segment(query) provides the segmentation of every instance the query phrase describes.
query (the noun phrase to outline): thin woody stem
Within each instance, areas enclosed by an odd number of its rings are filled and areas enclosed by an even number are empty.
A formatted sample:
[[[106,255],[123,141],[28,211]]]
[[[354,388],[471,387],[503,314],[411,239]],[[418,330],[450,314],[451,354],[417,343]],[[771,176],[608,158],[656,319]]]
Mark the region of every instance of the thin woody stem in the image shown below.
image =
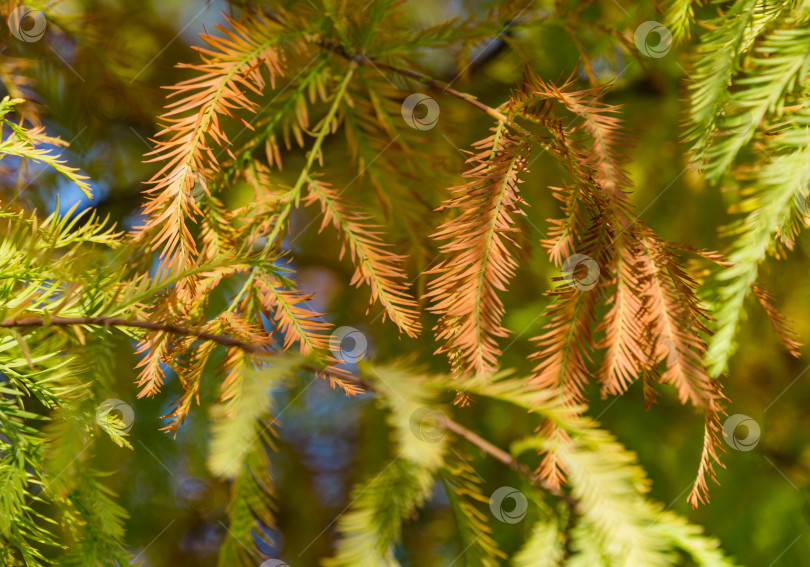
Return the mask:
[[[362,66],[386,70],[417,81],[429,87],[455,97],[473,106],[512,128],[526,138],[531,138],[532,134],[509,117],[497,109],[482,102],[470,94],[459,91],[444,83],[414,70],[397,67],[360,54],[350,54],[340,45],[324,40],[318,43],[326,49]]]
[[[445,418],[443,424],[445,428],[474,445],[497,460],[508,466],[516,472],[528,478],[531,483],[539,486],[572,506],[576,506],[578,503],[576,499],[556,488],[547,484],[541,477],[530,470],[527,466],[520,462],[509,453],[482,438],[472,431],[468,429],[449,418]]]
[[[0,328],[30,328],[61,327],[77,325],[88,325],[109,327],[129,327],[164,332],[176,335],[194,337],[221,345],[235,347],[249,353],[270,356],[277,353],[266,348],[251,344],[229,336],[211,333],[188,327],[149,321],[99,316],[73,317],[52,316],[48,318],[40,317],[29,317],[18,319],[10,319],[0,322]],[[550,485],[511,455],[450,418],[446,416],[441,423],[444,428],[460,437],[528,479],[530,483],[540,487],[572,506],[577,506],[577,501],[569,495]],[[310,371],[333,376],[345,381],[351,381],[370,391],[374,391],[374,386],[362,377],[349,376],[338,371],[309,364],[301,366]]]
[[[214,342],[221,345],[237,347],[247,352],[258,354],[266,354],[270,352],[265,348],[244,342],[229,336],[216,334],[188,327],[154,322],[113,317],[94,316],[84,317],[70,317],[52,316],[46,319],[42,317],[29,317],[21,319],[11,319],[0,322],[0,328],[23,328],[57,326],[90,325],[109,327],[127,327],[140,328],[155,331],[159,331],[182,336],[192,336],[204,340]]]

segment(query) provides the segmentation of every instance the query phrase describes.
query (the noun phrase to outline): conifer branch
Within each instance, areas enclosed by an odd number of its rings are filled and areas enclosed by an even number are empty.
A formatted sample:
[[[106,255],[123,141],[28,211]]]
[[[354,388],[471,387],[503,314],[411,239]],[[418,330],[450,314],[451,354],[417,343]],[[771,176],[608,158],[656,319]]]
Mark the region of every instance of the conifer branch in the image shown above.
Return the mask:
[[[568,494],[546,482],[541,476],[535,473],[507,452],[479,436],[475,433],[450,418],[445,417],[442,421],[443,427],[474,445],[484,452],[528,479],[530,483],[539,486],[551,494],[573,507],[577,507],[578,501]]]
[[[422,73],[409,69],[395,66],[361,54],[349,54],[343,46],[327,40],[320,40],[317,44],[349,60],[365,67],[385,70],[416,81],[442,93],[447,94],[465,102],[482,111],[495,119],[500,123],[507,125],[526,139],[530,139],[534,137],[530,132],[498,109],[482,102],[472,95],[453,88],[449,85]]]
[[[250,353],[256,354],[267,353],[267,349],[241,341],[230,336],[217,334],[187,327],[150,321],[99,316],[73,317],[49,316],[51,317],[28,317],[20,319],[11,319],[0,322],[0,328],[23,328],[56,326],[57,327],[83,325],[102,326],[106,328],[115,327],[128,327],[168,333],[180,336],[193,337],[207,341],[211,341],[224,346],[233,346]]]
[[[181,336],[193,337],[225,346],[238,348],[248,353],[273,356],[277,353],[225,335],[209,333],[191,328],[149,321],[97,316],[93,317],[68,317],[52,316],[48,318],[36,317],[0,321],[0,328],[27,328],[38,327],[84,325],[102,326],[106,328],[115,327],[130,327],[163,332]],[[467,428],[452,419],[445,417],[440,425],[464,439],[526,478],[572,506],[576,506],[576,501],[560,490],[548,485],[537,475],[507,452],[482,438]],[[352,382],[369,391],[374,391],[373,385],[362,377],[357,377],[335,368],[323,368],[310,364],[301,364],[304,369],[334,377],[341,380]]]

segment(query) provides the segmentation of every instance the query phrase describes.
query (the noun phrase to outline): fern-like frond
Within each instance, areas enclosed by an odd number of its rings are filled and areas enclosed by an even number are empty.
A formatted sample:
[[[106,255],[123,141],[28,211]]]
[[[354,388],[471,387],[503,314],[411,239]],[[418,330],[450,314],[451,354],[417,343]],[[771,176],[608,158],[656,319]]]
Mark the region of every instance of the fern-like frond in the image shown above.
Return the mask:
[[[275,496],[269,452],[273,448],[271,431],[267,429],[259,433],[245,454],[241,456],[242,469],[231,485],[231,497],[227,513],[228,517],[228,533],[219,550],[218,567],[253,567],[266,557],[261,549],[272,545],[266,530],[274,525]]]
[[[236,478],[243,469],[242,457],[248,453],[253,442],[259,439],[260,432],[272,424],[265,423],[267,415],[272,415],[271,391],[279,388],[283,381],[300,361],[293,355],[277,355],[263,368],[246,372],[242,378],[238,396],[232,399],[227,404],[215,407],[215,422],[211,432],[212,436],[209,461],[209,467],[214,474],[228,478]]]
[[[718,454],[723,451],[721,443],[722,427],[720,420],[725,413],[722,405],[727,399],[722,395],[721,386],[717,380],[711,380],[711,388],[705,409],[703,447],[695,482],[687,499],[693,507],[708,503],[709,497],[708,481],[713,481],[717,484],[715,465],[723,466]]]
[[[606,349],[599,372],[598,378],[602,385],[602,393],[616,395],[623,394],[637,378],[649,365],[648,339],[645,335],[644,314],[644,303],[637,261],[640,250],[639,244],[629,234],[623,234],[615,243],[614,253],[616,257],[613,263],[615,291],[610,299],[612,306],[596,330],[606,333],[596,347]]]
[[[400,266],[404,258],[392,252],[380,236],[381,232],[378,226],[369,223],[369,215],[348,204],[340,197],[340,193],[327,183],[313,179],[308,180],[309,193],[304,199],[307,204],[319,203],[324,216],[321,231],[327,224],[331,224],[342,234],[344,244],[341,251],[341,258],[348,251],[355,264],[355,270],[351,284],[358,286],[364,283],[371,289],[371,302],[379,301],[388,317],[395,323],[400,330],[413,337],[417,335],[421,327],[417,304],[407,291],[406,275]]]
[[[625,566],[668,566],[672,564],[672,557],[661,540],[650,533],[648,527],[652,517],[650,506],[643,498],[648,489],[648,482],[643,472],[635,462],[635,456],[613,440],[611,436],[600,430],[589,430],[578,442],[548,443],[546,450],[557,453],[567,469],[573,497],[577,500],[581,517],[580,521],[590,533],[612,567]],[[518,453],[536,444],[536,439],[514,445],[513,452]]]
[[[124,526],[128,516],[123,507],[115,501],[117,495],[91,474],[84,474],[81,483],[73,493],[62,502],[67,509],[65,514],[64,521],[73,538],[68,551],[57,563],[66,567],[100,567],[112,564],[128,565],[132,563],[132,555],[128,552],[124,543]]]
[[[351,88],[344,108],[347,149],[354,168],[358,173],[357,184],[367,180],[380,204],[385,216],[404,224],[413,233],[416,229],[407,223],[418,223],[431,209],[424,196],[424,190],[416,190],[413,185],[417,180],[424,180],[436,174],[432,167],[438,165],[438,161],[426,160],[417,150],[419,145],[429,142],[425,133],[407,126],[401,119],[402,105],[402,92],[375,71],[368,71],[358,76]],[[412,234],[412,239],[420,235]]]
[[[44,502],[39,489],[45,480],[42,476],[42,468],[35,450],[44,443],[43,435],[33,427],[37,420],[44,420],[43,416],[25,410],[21,403],[22,393],[3,385],[0,400],[0,484],[3,488],[0,498],[0,558],[6,564],[18,564],[21,558],[29,566],[41,567],[49,563],[43,553],[41,547],[57,547],[55,521],[42,515],[36,508]]]
[[[382,366],[368,366],[368,373],[380,398],[380,402],[388,409],[387,420],[393,431],[401,456],[418,466],[434,472],[442,465],[445,446],[441,409],[437,408],[435,399],[436,393],[429,385],[432,378],[420,370],[390,365]]]
[[[298,344],[301,352],[306,355],[314,352],[323,350],[328,347],[328,337],[325,333],[331,328],[331,324],[323,320],[323,314],[315,312],[302,305],[311,300],[313,295],[303,293],[299,291],[286,289],[281,282],[269,280],[265,275],[259,275],[255,281],[261,303],[283,338],[283,349],[288,349],[294,344]]]
[[[666,367],[660,380],[676,387],[682,404],[691,403],[698,407],[705,407],[711,390],[709,377],[703,365],[706,344],[701,335],[708,332],[704,322],[706,318],[705,310],[694,292],[695,282],[680,269],[672,252],[668,250],[663,243],[654,238],[649,238],[642,241],[644,251],[640,271],[644,279],[642,293],[647,330],[655,339],[653,357],[655,363],[666,359]]]
[[[562,219],[548,219],[550,227],[547,232],[547,237],[541,240],[541,244],[548,254],[554,266],[561,266],[566,258],[572,256],[575,252],[575,248],[582,236],[581,232],[585,227],[584,209],[582,189],[577,185],[566,185],[562,187],[553,187],[549,188],[555,198],[563,203],[563,211],[566,216]]]
[[[387,420],[392,429],[396,455],[393,461],[388,462],[378,474],[357,486],[352,490],[349,510],[338,519],[337,526],[341,536],[334,556],[323,562],[326,567],[346,567],[357,565],[395,567],[399,565],[394,556],[393,547],[400,539],[403,522],[422,506],[430,495],[436,473],[443,466],[446,443],[440,410],[432,407],[436,394],[429,386],[430,379],[421,371],[390,366],[368,366],[370,376],[379,395],[379,402],[388,411]]]
[[[433,483],[433,474],[427,469],[416,466],[401,457],[385,464],[381,472],[354,488],[350,495],[351,507],[337,521],[337,530],[341,534],[334,556],[323,561],[324,567],[352,567],[359,565],[370,567],[399,567],[400,563],[395,559],[393,546],[400,538],[403,521],[421,507],[430,494]]]
[[[711,140],[704,154],[703,164],[707,178],[717,182],[727,172],[732,170],[735,159],[754,137],[760,124],[769,118],[778,124],[793,93],[810,71],[810,33],[801,20],[788,19],[784,24],[791,29],[777,29],[769,34],[755,47],[745,70],[734,82],[735,90],[729,94],[728,102],[719,110]]]
[[[801,356],[800,346],[804,346],[798,340],[795,332],[790,326],[791,320],[785,317],[776,307],[773,303],[774,298],[768,291],[755,284],[752,289],[755,296],[767,314],[774,330],[781,341],[790,354],[797,358]]]
[[[712,376],[718,376],[727,369],[728,361],[735,350],[734,336],[744,312],[744,303],[757,279],[759,265],[765,260],[768,254],[779,250],[776,238],[782,238],[784,243],[791,245],[798,228],[806,218],[810,181],[810,138],[810,109],[803,107],[792,115],[791,126],[768,142],[766,150],[772,157],[749,173],[755,186],[734,211],[746,214],[730,226],[730,233],[737,237],[727,258],[732,265],[720,271],[716,277],[720,290],[713,314],[717,321],[712,338],[709,343],[706,359]]]
[[[686,553],[699,567],[739,567],[739,563],[725,555],[719,547],[719,543],[716,539],[704,535],[701,527],[686,523],[685,519],[669,511],[659,513],[651,529],[669,540],[678,549]]]
[[[538,361],[529,383],[538,389],[559,390],[565,391],[564,400],[567,404],[581,403],[585,401],[585,388],[589,380],[590,374],[588,367],[590,356],[588,349],[594,329],[595,311],[600,298],[600,288],[580,289],[565,282],[547,293],[552,299],[544,314],[548,321],[543,334],[533,339],[537,344],[537,351],[532,357]]]
[[[241,111],[255,112],[258,106],[246,94],[260,95],[266,83],[265,71],[272,86],[284,70],[283,57],[277,47],[285,36],[284,28],[275,21],[255,14],[242,23],[229,20],[231,30],[217,25],[222,37],[203,33],[202,38],[209,47],[197,48],[203,60],[202,64],[183,64],[179,67],[192,70],[196,76],[169,88],[172,97],[181,97],[168,104],[162,118],[165,127],[157,136],[156,149],[149,154],[150,160],[163,165],[150,181],[152,187],[145,191],[149,198],[143,211],[147,219],[138,230],[142,238],[147,233],[155,236],[150,242],[153,250],[161,249],[165,268],[173,265],[179,268],[189,268],[199,252],[188,222],[202,214],[191,190],[199,183],[205,187],[209,172],[220,170],[214,148],[227,148],[230,144],[221,121],[226,117],[239,121],[247,128],[253,127],[237,114]]]
[[[512,559],[511,566],[516,567],[560,567],[569,563],[563,563],[566,555],[565,544],[565,538],[556,522],[556,517],[549,521],[545,520],[538,521],[532,526],[530,535],[520,550]]]
[[[280,388],[293,370],[301,362],[298,356],[286,354],[274,356],[270,364],[244,372],[238,384],[238,393],[227,402],[214,407],[208,463],[211,472],[218,476],[232,480],[232,499],[229,510],[230,528],[220,556],[220,565],[255,565],[261,554],[257,540],[266,540],[266,529],[273,526],[274,489],[268,453],[273,447],[274,430],[272,393]]]
[[[782,2],[769,2],[762,0],[736,0],[725,13],[712,20],[713,29],[703,35],[697,51],[695,64],[691,74],[693,81],[690,87],[690,110],[688,128],[684,138],[691,144],[692,157],[701,165],[705,160],[705,152],[717,127],[717,120],[731,96],[728,88],[732,78],[739,69],[741,60],[752,48],[755,40],[779,14],[783,7]]]
[[[694,0],[671,0],[667,5],[665,25],[671,31],[673,40],[677,44],[689,39],[691,32],[691,27],[695,20],[694,11]]]
[[[482,493],[482,481],[464,457],[454,455],[448,457],[440,474],[450,505],[453,510],[466,564],[475,567],[495,567],[498,563],[498,559],[505,559],[506,555],[499,549],[498,544],[492,535],[492,529],[489,524],[490,518],[480,509],[488,504],[489,498]]]
[[[138,377],[137,385],[142,388],[139,397],[148,396],[152,397],[158,393],[166,378],[163,365],[168,358],[170,350],[170,337],[165,333],[159,331],[152,334],[138,346],[135,354],[144,354],[143,358],[137,363],[136,368],[142,368]]]
[[[64,147],[68,145],[59,138],[48,136],[43,126],[37,126],[33,128],[25,128],[5,118],[8,113],[13,111],[15,106],[25,102],[21,99],[12,99],[7,96],[0,102],[0,123],[9,128],[10,132],[8,136],[0,141],[0,155],[8,155],[30,160],[48,165],[72,182],[88,197],[92,196],[91,186],[87,183],[88,177],[80,174],[77,169],[67,166],[65,161],[59,159],[59,155],[53,153],[48,149],[40,146]]]
[[[508,335],[501,323],[505,310],[497,292],[506,291],[508,283],[514,275],[517,265],[513,250],[518,246],[511,234],[516,231],[515,216],[523,214],[518,188],[520,173],[526,168],[528,147],[510,134],[501,122],[490,136],[472,145],[475,152],[467,161],[471,168],[463,175],[473,180],[449,190],[453,195],[441,208],[459,211],[459,215],[442,225],[432,238],[442,243],[439,250],[447,256],[431,272],[438,274],[429,286],[433,306],[429,309],[441,315],[436,331],[436,338],[444,343],[440,350],[449,352],[452,359],[461,356],[460,373],[486,374],[496,368],[500,352],[496,339]]]
[[[593,537],[591,528],[584,522],[579,522],[574,525],[570,531],[570,542],[569,546],[572,552],[565,564],[566,567],[612,567],[609,558],[605,555],[598,541]]]

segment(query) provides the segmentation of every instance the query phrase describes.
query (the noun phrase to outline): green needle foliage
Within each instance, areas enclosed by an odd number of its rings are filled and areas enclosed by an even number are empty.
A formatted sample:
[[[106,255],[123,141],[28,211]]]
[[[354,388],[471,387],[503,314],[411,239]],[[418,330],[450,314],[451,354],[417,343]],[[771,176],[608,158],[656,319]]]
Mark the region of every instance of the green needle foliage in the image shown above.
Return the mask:
[[[770,255],[779,255],[784,248],[792,249],[798,232],[808,221],[808,105],[806,80],[810,69],[810,45],[807,25],[810,14],[805,3],[738,1],[721,10],[720,15],[709,22],[713,29],[701,37],[693,68],[686,139],[691,143],[692,158],[710,181],[730,183],[736,197],[730,211],[738,216],[727,229],[727,234],[736,238],[728,255],[731,265],[719,272],[715,316],[718,322],[707,353],[707,364],[714,377],[727,371],[729,358],[736,349],[734,337],[744,312],[744,304],[755,285],[760,264]],[[673,6],[673,12],[682,11],[681,6]]]
[[[407,564],[643,567],[740,565],[691,519],[661,503],[677,495],[655,492],[635,452],[590,414],[599,397],[642,403],[651,413],[691,408],[702,417],[703,439],[690,444],[690,484],[676,499],[707,505],[720,460],[729,365],[750,295],[755,297],[791,355],[800,356],[800,343],[760,282],[766,257],[792,250],[810,217],[810,12],[806,3],[741,0],[703,5],[676,0],[662,17],[677,42],[697,42],[691,60],[681,53],[689,92],[682,133],[696,177],[723,187],[732,221],[717,231],[730,240],[722,253],[668,239],[633,195],[639,169],[624,109],[610,89],[608,69],[618,61],[639,78],[645,49],[629,39],[651,7],[610,2],[469,2],[455,19],[450,8],[419,2],[229,2],[229,12],[169,74],[168,94],[147,104],[139,95],[136,68],[98,47],[102,29],[37,5],[50,28],[46,38],[20,41],[14,2],[3,4],[13,41],[0,62],[0,78],[7,92],[0,110],[0,565],[33,567],[181,564],[170,549],[204,549],[186,564],[277,567],[284,556],[291,565],[394,567]],[[121,134],[102,119],[99,147],[63,157],[56,152],[73,148],[54,135],[49,112],[59,115],[59,84],[74,80],[51,60],[62,40],[75,48],[73,74],[98,74],[127,108],[130,132],[149,124],[144,164],[116,167]],[[140,194],[117,204],[103,189],[121,182],[119,169],[136,171]],[[171,509],[172,494],[188,516],[139,533],[140,515],[151,519]],[[311,432],[341,474],[309,474],[319,458],[301,432]],[[204,536],[190,544],[174,523],[209,526]],[[547,40],[564,46],[554,64],[537,57]],[[204,477],[202,492],[188,492],[183,476]],[[682,412],[677,419],[698,428],[701,419]],[[336,417],[326,430],[316,430],[325,412]]]

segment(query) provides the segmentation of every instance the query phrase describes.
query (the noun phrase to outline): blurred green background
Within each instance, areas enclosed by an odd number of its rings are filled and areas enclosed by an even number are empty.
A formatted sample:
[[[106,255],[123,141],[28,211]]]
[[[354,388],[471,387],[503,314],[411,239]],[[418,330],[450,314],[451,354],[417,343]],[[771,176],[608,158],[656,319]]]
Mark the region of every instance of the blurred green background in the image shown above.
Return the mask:
[[[593,387],[591,413],[635,452],[653,480],[652,496],[721,539],[726,550],[748,566],[803,565],[810,554],[810,479],[808,358],[792,359],[780,345],[763,311],[749,302],[747,320],[739,335],[740,348],[724,381],[729,414],[747,414],[761,426],[761,439],[753,451],[727,450],[710,505],[691,511],[685,499],[697,468],[703,433],[702,417],[665,388],[659,404],[647,413],[638,384],[620,398],[601,400]],[[49,6],[47,41],[25,44],[9,39],[4,56],[22,57],[32,62],[32,96],[43,105],[46,129],[72,143],[66,157],[90,175],[98,197],[82,206],[94,206],[128,228],[137,222],[143,184],[157,168],[143,161],[167,92],[160,88],[190,76],[175,63],[197,61],[197,33],[225,22],[222,12],[239,14],[239,2],[86,0]],[[586,3],[533,3],[516,18],[546,13],[547,21],[508,31],[534,67],[548,81],[583,72],[573,34],[588,53],[600,83],[612,82],[607,102],[625,105],[624,118],[634,139],[628,166],[636,188],[631,197],[640,218],[665,238],[720,251],[728,246],[719,229],[729,221],[727,198],[721,187],[710,187],[687,165],[686,148],[681,142],[691,44],[676,46],[663,58],[636,58],[631,52],[634,29],[645,20],[664,20],[653,3],[606,0]],[[207,415],[197,407],[175,440],[158,430],[180,386],[171,380],[158,398],[136,400],[133,346],[121,340],[113,396],[127,401],[135,410],[131,452],[107,443],[98,458],[129,512],[128,541],[147,566],[212,565],[225,530],[224,511],[229,486],[209,477],[205,465]],[[275,548],[266,551],[294,566],[313,565],[332,550],[335,517],[349,505],[348,489],[387,459],[383,418],[370,397],[349,400],[311,376],[278,399],[279,443],[274,463],[279,503]],[[349,289],[350,265],[337,259],[339,247],[332,236],[318,236],[313,208],[293,216],[289,243],[302,288],[318,293],[312,307],[328,312],[333,323],[361,328],[370,339],[372,356],[379,361],[414,353],[440,371],[446,368],[428,334],[415,341],[401,341],[390,323],[382,323],[378,308],[366,314],[366,300]],[[532,342],[546,322],[540,315],[548,300],[542,295],[557,273],[538,244],[548,226],[545,219],[560,215],[547,187],[561,182],[554,160],[536,153],[522,191],[528,203],[522,265],[505,299],[512,336],[504,341],[504,365],[528,371]],[[427,209],[443,200],[442,187],[461,183],[462,150],[487,134],[489,118],[455,99],[435,95],[441,107],[440,125],[427,138],[436,159],[434,179],[402,181],[417,184]],[[462,564],[461,549],[447,543],[456,529],[442,489],[438,486],[434,498],[405,530],[402,564],[424,566]],[[785,260],[768,260],[760,280],[803,339],[810,335],[807,234]],[[523,65],[514,49],[495,38],[454,86],[494,106],[504,102]],[[531,421],[496,404],[478,403],[456,411],[457,419],[503,447],[529,428]],[[458,16],[481,14],[488,2],[410,1],[402,8],[414,30]],[[20,199],[43,211],[68,208],[81,196],[46,172]],[[464,456],[490,488],[521,482],[509,470],[471,449]],[[425,67],[444,80],[456,76],[451,49],[424,52]],[[496,537],[506,551],[514,551],[525,537],[531,522],[500,526]],[[294,175],[304,153],[295,149],[285,156],[284,180]],[[326,158],[329,175],[350,180],[354,173],[340,169],[346,160]],[[375,197],[365,182],[346,193],[357,203]],[[339,134],[327,140],[326,154],[344,155],[345,139]],[[237,187],[224,198],[233,206],[250,193]],[[215,380],[208,380],[207,402],[215,398]],[[410,275],[420,272],[420,260],[411,257]],[[407,95],[414,86],[393,79]],[[329,55],[338,67],[346,62]]]

